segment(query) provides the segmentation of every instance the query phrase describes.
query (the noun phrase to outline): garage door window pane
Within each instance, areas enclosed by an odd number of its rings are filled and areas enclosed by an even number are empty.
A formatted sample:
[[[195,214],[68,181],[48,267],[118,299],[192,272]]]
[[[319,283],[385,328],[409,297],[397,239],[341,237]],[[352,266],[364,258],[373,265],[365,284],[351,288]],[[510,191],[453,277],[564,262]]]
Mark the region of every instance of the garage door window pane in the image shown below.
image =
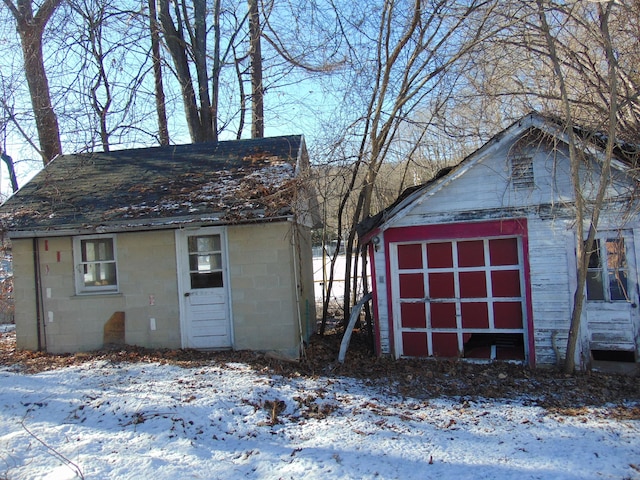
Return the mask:
[[[428,277],[429,281],[429,296],[434,299],[449,298],[455,298],[455,292],[454,275],[451,271],[447,273],[430,273]]]
[[[501,302],[499,303],[494,303],[494,320],[495,328],[506,329],[519,329],[523,328],[522,307],[521,302]]]
[[[418,273],[413,274],[400,274],[400,298],[407,299],[420,299],[425,297],[424,288],[423,275]]]
[[[460,286],[460,294],[461,298],[480,298],[487,297],[486,278],[485,272],[481,271],[473,271],[471,272],[460,272],[459,276]]]
[[[430,310],[431,328],[449,328],[453,329],[457,328],[456,315],[456,303],[430,303]]]
[[[426,356],[428,352],[427,343],[427,334],[423,332],[405,332],[402,334],[403,348],[404,355],[409,356]]]
[[[413,244],[409,245],[398,245],[398,263],[400,269],[419,269],[423,267],[422,254],[422,244]]]
[[[437,357],[457,357],[459,352],[458,343],[458,338],[456,333],[433,333],[433,355]]]
[[[506,239],[495,239],[489,240],[489,248],[491,265],[497,266],[510,265],[519,265],[518,246],[517,238],[508,238]]]
[[[461,304],[462,324],[462,328],[489,328],[489,317],[487,303],[485,302],[465,302]]]
[[[503,271],[495,271],[491,272],[492,285],[493,297],[521,297],[520,282],[520,274],[518,270],[505,270]]]
[[[421,302],[416,303],[401,303],[401,314],[402,326],[405,328],[426,328],[426,319],[425,304]]]
[[[452,268],[453,266],[452,246],[451,242],[447,242],[443,243],[428,243],[426,247],[427,249],[427,260],[428,268],[432,269],[437,268]]]
[[[484,254],[484,243],[481,239],[476,241],[458,242],[457,246],[458,250],[458,267],[477,267],[485,265]]]

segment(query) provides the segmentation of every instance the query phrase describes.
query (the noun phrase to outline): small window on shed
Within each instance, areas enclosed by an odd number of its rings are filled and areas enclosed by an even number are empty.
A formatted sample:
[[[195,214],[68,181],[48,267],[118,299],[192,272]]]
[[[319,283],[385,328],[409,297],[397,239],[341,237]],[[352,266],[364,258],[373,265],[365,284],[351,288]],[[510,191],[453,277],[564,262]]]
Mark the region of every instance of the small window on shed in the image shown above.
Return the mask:
[[[101,293],[113,293],[118,291],[117,272],[116,238],[112,235],[95,235],[89,236],[73,237],[73,253],[74,257],[76,294]]]
[[[511,168],[511,180],[513,189],[529,189],[534,187],[533,157],[528,156],[510,156]]]

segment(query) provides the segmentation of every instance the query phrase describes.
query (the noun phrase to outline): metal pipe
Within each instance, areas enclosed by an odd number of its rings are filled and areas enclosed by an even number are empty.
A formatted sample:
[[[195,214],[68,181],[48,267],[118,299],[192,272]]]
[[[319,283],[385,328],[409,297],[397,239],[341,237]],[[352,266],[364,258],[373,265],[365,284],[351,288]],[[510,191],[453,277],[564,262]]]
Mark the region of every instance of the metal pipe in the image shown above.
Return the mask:
[[[34,270],[35,289],[36,307],[37,340],[38,347],[38,351],[46,350],[46,328],[42,314],[42,287],[41,280],[40,257],[39,243],[38,238],[33,238],[33,248]]]

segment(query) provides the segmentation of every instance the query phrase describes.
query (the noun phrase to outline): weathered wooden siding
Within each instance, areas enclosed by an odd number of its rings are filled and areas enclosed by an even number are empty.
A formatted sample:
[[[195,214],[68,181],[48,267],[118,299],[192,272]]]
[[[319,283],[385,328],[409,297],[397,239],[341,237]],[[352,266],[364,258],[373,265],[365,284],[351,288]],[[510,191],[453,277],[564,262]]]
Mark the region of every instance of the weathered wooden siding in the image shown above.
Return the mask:
[[[557,220],[545,220],[529,217],[528,226],[531,296],[533,315],[535,354],[537,364],[553,364],[559,361],[558,356],[564,357],[567,334],[569,328],[572,304],[571,278],[575,278],[575,270],[570,267],[571,255],[575,247],[573,234],[567,221]]]
[[[388,309],[387,282],[391,280],[387,277],[385,245],[382,241],[375,248],[374,252],[375,272],[376,293],[377,303],[378,323],[377,327],[379,331],[379,354],[387,355],[392,353],[391,344],[391,335],[389,322]]]

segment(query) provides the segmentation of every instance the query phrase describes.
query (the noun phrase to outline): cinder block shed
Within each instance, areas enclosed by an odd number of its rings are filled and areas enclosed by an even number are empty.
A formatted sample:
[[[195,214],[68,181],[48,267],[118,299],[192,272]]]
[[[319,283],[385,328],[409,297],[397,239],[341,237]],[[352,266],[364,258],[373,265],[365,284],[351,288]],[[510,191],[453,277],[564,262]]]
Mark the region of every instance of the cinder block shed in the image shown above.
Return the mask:
[[[109,345],[135,345],[153,348],[252,349],[296,357],[316,324],[310,231],[319,218],[313,193],[305,179],[310,165],[303,136],[279,137],[58,156],[0,207],[3,232],[12,240],[17,348],[61,353],[99,349]]]

